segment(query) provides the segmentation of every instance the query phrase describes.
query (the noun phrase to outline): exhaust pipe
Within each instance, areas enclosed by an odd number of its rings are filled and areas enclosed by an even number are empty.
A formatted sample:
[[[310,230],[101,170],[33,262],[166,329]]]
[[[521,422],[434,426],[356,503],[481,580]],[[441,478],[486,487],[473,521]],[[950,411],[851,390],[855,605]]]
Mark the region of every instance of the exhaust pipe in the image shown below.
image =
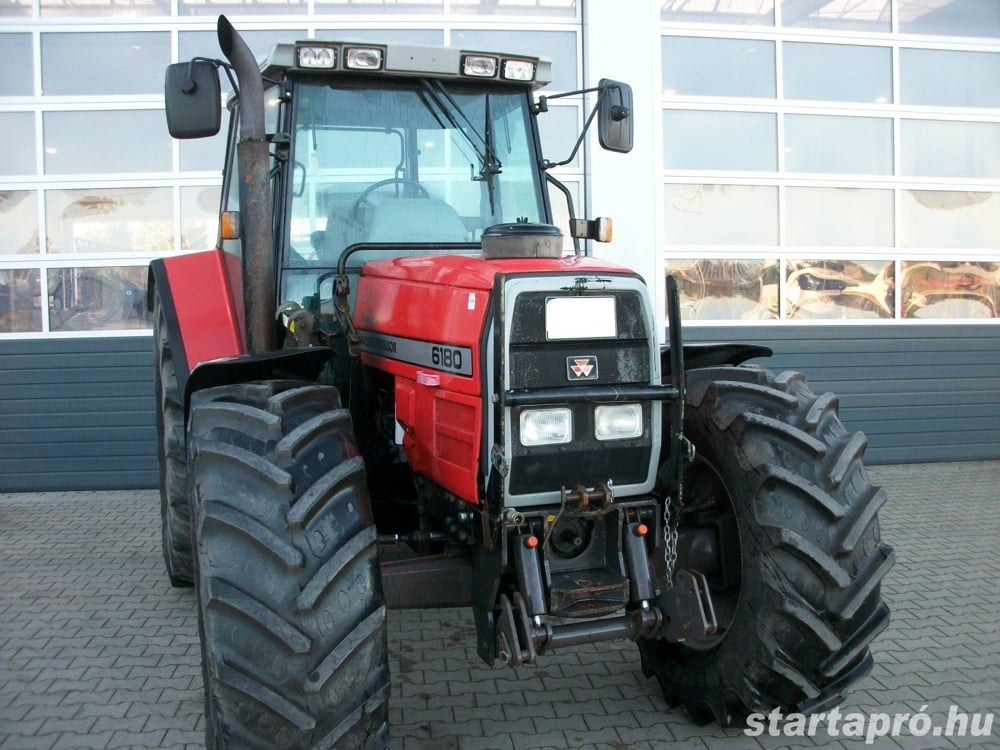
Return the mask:
[[[225,16],[220,16],[217,23],[217,34],[221,50],[233,67],[239,86],[240,140],[237,145],[239,177],[239,201],[243,242],[243,291],[247,349],[250,354],[262,354],[276,349],[275,321],[276,291],[273,233],[269,205],[269,146],[266,139],[263,84],[258,65],[249,47]]]

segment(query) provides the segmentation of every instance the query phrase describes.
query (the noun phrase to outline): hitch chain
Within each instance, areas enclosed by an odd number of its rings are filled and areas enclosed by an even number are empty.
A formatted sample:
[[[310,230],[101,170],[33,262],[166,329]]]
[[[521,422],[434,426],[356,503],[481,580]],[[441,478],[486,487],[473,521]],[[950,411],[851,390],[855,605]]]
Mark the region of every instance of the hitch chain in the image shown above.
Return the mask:
[[[664,501],[664,561],[665,565],[664,588],[668,589],[673,587],[674,583],[673,579],[677,558],[678,529],[680,512],[672,510],[673,498],[668,495]]]

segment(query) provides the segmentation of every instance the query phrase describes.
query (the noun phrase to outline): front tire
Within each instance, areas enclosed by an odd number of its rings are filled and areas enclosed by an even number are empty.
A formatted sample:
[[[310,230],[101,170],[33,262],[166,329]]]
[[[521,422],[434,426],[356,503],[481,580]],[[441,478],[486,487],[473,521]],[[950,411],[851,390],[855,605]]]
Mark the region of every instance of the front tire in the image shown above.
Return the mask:
[[[211,748],[381,748],[388,744],[387,703],[390,684],[387,655],[386,619],[375,533],[362,460],[357,451],[351,422],[335,388],[284,381],[213,388],[194,396],[189,427],[189,444],[196,543],[195,567],[206,696],[206,745]]]
[[[865,436],[846,432],[839,419],[836,400],[830,393],[816,397],[799,373],[775,375],[759,367],[720,367],[688,372],[684,432],[698,452],[684,474],[684,507],[681,524],[716,528],[719,563],[709,580],[721,630],[714,636],[677,643],[643,640],[639,643],[644,674],[657,677],[669,706],[681,704],[697,723],[715,720],[725,727],[744,721],[749,714],[780,707],[786,712],[813,712],[840,703],[847,688],[871,669],[870,641],[888,625],[888,610],[880,598],[880,581],[894,561],[893,551],[881,541],[877,512],[887,496],[870,483],[862,463]]]

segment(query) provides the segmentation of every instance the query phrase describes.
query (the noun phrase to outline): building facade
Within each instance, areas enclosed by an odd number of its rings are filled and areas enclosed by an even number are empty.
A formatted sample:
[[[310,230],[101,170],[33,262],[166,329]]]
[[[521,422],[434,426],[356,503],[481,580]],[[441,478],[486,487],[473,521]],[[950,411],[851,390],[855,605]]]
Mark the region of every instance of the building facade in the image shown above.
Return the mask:
[[[150,322],[144,308],[146,265],[154,257],[206,248],[215,243],[223,137],[175,143],[166,133],[162,92],[165,65],[197,55],[218,58],[214,21],[225,13],[260,55],[278,41],[312,38],[382,39],[551,56],[555,78],[546,93],[572,92],[610,76],[635,88],[635,149],[626,156],[588,148],[557,174],[571,189],[580,214],[613,216],[616,240],[593,253],[630,265],[646,277],[663,315],[665,274],[679,278],[688,340],[751,340],[774,348],[771,367],[803,370],[817,389],[838,392],[845,423],[869,435],[868,459],[875,462],[1000,457],[1000,4],[990,0],[184,0],[5,0],[0,7],[0,137],[6,145],[0,164],[0,489],[97,488],[156,484]],[[556,100],[541,121],[547,157],[558,161],[570,152],[592,100],[577,95]]]

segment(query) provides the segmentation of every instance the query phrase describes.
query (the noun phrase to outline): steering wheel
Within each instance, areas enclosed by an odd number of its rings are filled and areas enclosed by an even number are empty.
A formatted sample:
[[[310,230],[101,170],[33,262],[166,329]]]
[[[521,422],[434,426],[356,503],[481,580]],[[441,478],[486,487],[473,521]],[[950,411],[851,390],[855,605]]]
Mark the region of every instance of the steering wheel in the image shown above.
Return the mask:
[[[391,185],[400,185],[404,188],[411,188],[416,197],[424,199],[430,198],[429,192],[423,185],[416,181],[398,177],[394,177],[375,182],[363,190],[354,201],[349,211],[349,217],[357,226],[365,226],[365,215],[369,209],[374,209],[375,205],[369,198],[372,193],[381,188]]]

